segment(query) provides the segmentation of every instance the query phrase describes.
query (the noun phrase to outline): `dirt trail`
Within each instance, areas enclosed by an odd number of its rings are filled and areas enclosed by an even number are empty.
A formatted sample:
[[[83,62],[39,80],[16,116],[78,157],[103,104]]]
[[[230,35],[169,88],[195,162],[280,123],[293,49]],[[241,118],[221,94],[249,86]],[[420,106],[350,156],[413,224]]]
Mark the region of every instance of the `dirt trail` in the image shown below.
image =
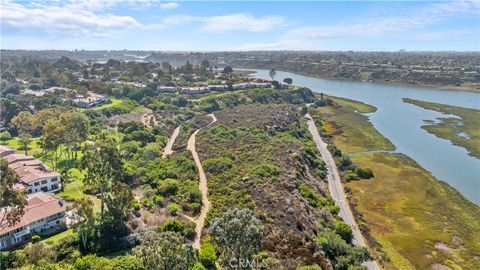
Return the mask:
[[[172,148],[177,137],[178,137],[181,126],[181,125],[176,128],[175,128],[168,141],[164,149],[162,156],[162,158],[166,158],[166,157],[174,152],[172,149]]]
[[[360,230],[357,225],[345,195],[337,167],[331,154],[327,148],[327,144],[321,139],[317,128],[311,116],[308,113],[304,116],[307,120],[308,128],[319,151],[328,169],[327,177],[329,185],[329,189],[332,196],[336,203],[340,208],[340,215],[345,222],[350,225],[354,239],[352,241],[354,245],[367,247],[366,243]],[[381,269],[376,261],[368,261],[363,263],[369,270],[376,270]]]
[[[201,192],[202,196],[202,205],[201,212],[198,218],[194,221],[196,225],[195,230],[196,234],[193,246],[196,250],[200,248],[200,242],[201,236],[204,226],[206,216],[210,208],[210,202],[208,199],[208,193],[207,178],[202,165],[195,146],[197,133],[202,129],[200,128],[195,131],[190,137],[187,144],[187,149],[191,152],[198,170],[199,174],[199,188]],[[217,121],[217,119],[214,114],[208,114],[213,120],[207,126],[211,125]],[[192,220],[191,218],[188,219]]]

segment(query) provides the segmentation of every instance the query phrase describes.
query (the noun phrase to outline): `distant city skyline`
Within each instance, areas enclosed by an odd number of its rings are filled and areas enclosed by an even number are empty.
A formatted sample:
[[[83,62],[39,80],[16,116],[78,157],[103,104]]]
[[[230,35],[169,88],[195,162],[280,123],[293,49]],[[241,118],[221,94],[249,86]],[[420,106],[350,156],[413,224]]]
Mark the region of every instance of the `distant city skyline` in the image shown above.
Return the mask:
[[[142,1],[138,0],[38,1],[21,1],[1,0],[0,18],[1,22],[1,49],[123,50],[209,51],[242,50],[345,50],[368,51],[396,51],[404,49],[408,51],[480,51],[480,1],[361,2],[357,1],[345,2],[320,2],[256,1],[249,2],[231,1],[202,2],[198,1],[184,1],[172,2],[149,0]]]

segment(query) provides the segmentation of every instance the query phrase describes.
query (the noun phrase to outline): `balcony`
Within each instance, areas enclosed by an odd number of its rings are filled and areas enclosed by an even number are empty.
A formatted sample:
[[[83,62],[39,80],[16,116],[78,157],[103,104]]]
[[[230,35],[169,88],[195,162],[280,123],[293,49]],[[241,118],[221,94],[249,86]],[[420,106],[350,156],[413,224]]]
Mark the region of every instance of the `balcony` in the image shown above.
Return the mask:
[[[15,233],[14,232],[14,237],[17,238],[19,238],[26,235],[30,234],[30,229],[31,228],[27,227],[25,229],[19,232]]]

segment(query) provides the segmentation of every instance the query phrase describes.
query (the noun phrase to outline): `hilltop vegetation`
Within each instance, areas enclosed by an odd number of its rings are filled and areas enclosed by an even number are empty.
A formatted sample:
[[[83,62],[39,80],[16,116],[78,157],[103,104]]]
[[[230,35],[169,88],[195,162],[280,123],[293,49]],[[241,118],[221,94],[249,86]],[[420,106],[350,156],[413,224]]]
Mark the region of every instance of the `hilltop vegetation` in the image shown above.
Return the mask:
[[[306,265],[319,265],[325,269],[346,269],[370,258],[367,250],[352,247],[351,232],[338,215],[339,209],[329,195],[325,179],[326,169],[306,129],[303,104],[315,102],[315,98],[309,89],[296,87],[285,89],[258,89],[205,93],[202,97],[153,91],[154,86],[116,85],[103,81],[109,69],[120,68],[127,73],[144,67],[148,70],[157,66],[126,64],[112,61],[94,68],[103,74],[88,75],[86,82],[68,81],[59,83],[76,89],[73,85],[79,85],[107,96],[111,102],[94,108],[83,109],[73,108],[67,92],[47,93],[42,98],[16,92],[16,81],[2,80],[2,112],[9,112],[3,124],[6,130],[1,142],[36,156],[61,172],[64,185],[63,191],[58,193],[72,209],[77,224],[65,232],[48,238],[32,237],[32,243],[16,250],[2,253],[1,268],[26,269],[190,269],[214,269],[217,263],[229,269],[230,256],[260,262],[268,269],[292,269]],[[198,185],[198,170],[186,145],[189,136],[201,126],[196,145],[208,177],[209,199],[212,203],[199,251],[193,250],[191,245],[196,236],[194,221],[204,204]],[[40,61],[33,64],[32,75],[39,85],[47,83],[49,76],[62,76],[83,66],[63,58],[52,65]],[[175,143],[173,154],[162,159],[163,151],[172,130],[181,125],[180,134]],[[242,241],[241,252],[231,252],[231,245],[238,246],[238,242],[229,242],[229,234],[238,238],[256,236]],[[245,230],[238,230],[232,216],[245,223]],[[207,127],[212,111],[218,118],[218,123]],[[55,68],[45,73],[45,67]],[[149,79],[139,74],[140,80]],[[233,75],[233,80],[243,75]]]

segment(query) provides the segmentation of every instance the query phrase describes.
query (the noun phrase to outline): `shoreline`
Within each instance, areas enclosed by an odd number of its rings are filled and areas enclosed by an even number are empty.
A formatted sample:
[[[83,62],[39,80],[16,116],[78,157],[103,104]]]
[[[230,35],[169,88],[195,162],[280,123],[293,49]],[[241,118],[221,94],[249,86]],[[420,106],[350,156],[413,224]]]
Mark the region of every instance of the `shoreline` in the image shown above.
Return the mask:
[[[294,71],[287,70],[283,69],[276,69],[277,71],[293,73],[293,74],[321,79],[348,82],[374,83],[380,84],[391,85],[414,87],[423,88],[430,88],[438,90],[453,91],[471,92],[476,93],[480,93],[480,88],[473,88],[461,86],[450,86],[431,84],[414,84],[405,82],[385,81],[380,80],[376,81],[369,81],[353,80],[338,78],[334,77],[322,76],[315,74],[311,74]],[[237,68],[237,70],[266,70],[268,69],[240,67],[242,68]]]

